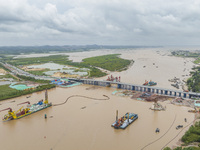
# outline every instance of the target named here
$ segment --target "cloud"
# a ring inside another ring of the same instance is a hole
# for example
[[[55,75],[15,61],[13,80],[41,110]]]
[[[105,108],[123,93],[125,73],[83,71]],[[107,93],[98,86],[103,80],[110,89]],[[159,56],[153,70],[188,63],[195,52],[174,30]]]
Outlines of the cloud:
[[[62,45],[69,44],[107,44],[142,45],[162,45],[175,44],[179,45],[183,43],[186,44],[197,44],[199,32],[200,20],[200,2],[196,0],[187,1],[189,0],[170,0],[166,1],[162,0],[127,0],[123,1],[119,0],[74,0],[8,0],[6,1],[0,0],[0,45],[32,45],[39,44],[44,45],[53,43]],[[17,38],[19,39],[17,41],[13,40]]]

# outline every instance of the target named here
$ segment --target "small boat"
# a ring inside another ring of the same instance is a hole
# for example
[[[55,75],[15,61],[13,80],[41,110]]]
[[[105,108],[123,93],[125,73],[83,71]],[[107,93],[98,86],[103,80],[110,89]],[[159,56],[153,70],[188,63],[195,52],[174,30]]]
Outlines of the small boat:
[[[160,129],[158,128],[157,127],[155,132],[158,133],[160,132]]]
[[[133,113],[127,113],[122,117],[119,119],[118,118],[118,112],[117,110],[117,115],[116,120],[111,126],[115,128],[116,129],[125,129],[127,127],[137,119],[138,119],[138,115]]]
[[[184,125],[178,125],[176,128],[177,130],[184,127],[182,126]]]

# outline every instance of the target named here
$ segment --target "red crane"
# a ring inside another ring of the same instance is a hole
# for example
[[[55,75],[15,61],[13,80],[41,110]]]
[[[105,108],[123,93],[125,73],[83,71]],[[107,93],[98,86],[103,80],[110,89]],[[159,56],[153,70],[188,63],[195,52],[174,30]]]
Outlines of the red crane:
[[[12,112],[12,109],[10,107],[2,110],[0,110],[0,113],[2,111],[9,110],[9,112]]]
[[[26,103],[31,104],[29,103],[31,102],[27,101],[22,103],[17,104],[17,105],[26,104]]]

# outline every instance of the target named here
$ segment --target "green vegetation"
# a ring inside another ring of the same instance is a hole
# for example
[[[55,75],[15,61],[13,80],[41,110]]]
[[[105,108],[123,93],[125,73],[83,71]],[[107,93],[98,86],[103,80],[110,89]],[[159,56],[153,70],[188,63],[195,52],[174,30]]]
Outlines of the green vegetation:
[[[34,75],[42,76],[46,76],[47,75],[43,72],[49,71],[51,69],[45,69],[41,70],[29,71],[28,72]]]
[[[90,77],[101,77],[106,75],[107,74],[94,67],[92,67],[90,73]]]
[[[183,147],[178,147],[174,149],[173,150],[200,150],[200,148],[198,147],[189,147],[181,148]],[[171,148],[167,147],[162,150],[172,150]]]
[[[42,85],[37,87],[34,89],[25,90],[21,91],[14,89],[10,88],[9,85],[4,85],[0,86],[0,100],[8,99],[11,98],[18,97],[23,95],[32,94],[30,93],[41,91],[47,89],[55,88],[56,86],[57,85],[49,84],[45,84],[47,85]]]
[[[198,57],[194,62],[195,64],[199,64],[200,62],[200,58]]]
[[[83,59],[83,62],[81,63],[91,66],[98,67],[111,71],[120,71],[127,67],[129,64],[130,66],[131,61],[129,60],[127,60],[117,57],[121,54],[110,54],[112,55],[107,55],[94,57]]]
[[[197,64],[199,64],[200,62],[200,51],[190,51],[181,50],[177,51],[174,51],[170,53],[174,56],[181,57],[190,57],[195,58],[195,59],[194,63]]]
[[[127,69],[127,68],[130,64],[133,61],[123,59],[118,57],[120,55],[118,54],[111,54],[113,55],[108,55],[93,57],[84,59],[83,62],[77,63],[79,62],[73,62],[69,60],[68,61],[68,56],[62,55],[53,55],[45,57],[31,58],[23,58],[11,59],[7,59],[6,62],[10,64],[18,67],[19,66],[35,64],[39,64],[51,62],[63,65],[69,65],[75,67],[82,68],[86,68],[90,69],[90,74],[89,72],[90,77],[101,77],[107,75],[99,69],[95,67],[99,67],[111,71],[121,71]],[[43,72],[44,71],[37,71],[31,72],[30,70],[30,73],[37,75],[44,75]]]
[[[188,89],[194,92],[200,92],[200,67],[194,67],[192,72],[190,72],[192,76],[187,80],[187,83]]]
[[[40,57],[26,58],[22,58],[12,59],[5,61],[12,65],[17,66],[24,65],[39,64],[45,63],[52,62],[59,64],[67,64],[69,61],[67,57],[69,56],[61,55],[52,55],[50,56],[44,57]]]
[[[7,78],[12,78],[16,80],[18,79],[16,78],[10,74],[5,74],[7,75],[0,75],[0,79]]]
[[[192,125],[182,138],[181,140],[186,144],[189,144],[195,142],[200,142],[200,122],[196,122],[194,126]]]
[[[186,132],[182,138],[181,139],[183,143],[184,141],[184,148],[180,147],[178,147],[174,149],[172,150],[196,150],[200,150],[200,120],[198,123],[197,121],[193,127],[193,125],[189,128],[188,132],[187,130]],[[198,147],[193,146],[187,147],[186,146],[190,144],[193,144],[194,142],[198,142],[198,144],[199,142]],[[168,148],[170,147],[165,147],[167,148],[164,148],[164,150],[171,150],[173,149]]]
[[[32,81],[38,83],[50,83],[50,81],[46,80],[38,80],[34,78],[26,76],[21,75],[17,75],[18,78],[19,76],[19,78],[24,80],[27,81]]]
[[[0,68],[4,69],[6,71],[10,72],[10,70],[6,68],[0,63]]]
[[[180,50],[176,51],[172,51],[171,54],[175,56],[184,57],[194,57],[195,58],[200,56],[200,52],[198,51],[189,51],[183,50]]]

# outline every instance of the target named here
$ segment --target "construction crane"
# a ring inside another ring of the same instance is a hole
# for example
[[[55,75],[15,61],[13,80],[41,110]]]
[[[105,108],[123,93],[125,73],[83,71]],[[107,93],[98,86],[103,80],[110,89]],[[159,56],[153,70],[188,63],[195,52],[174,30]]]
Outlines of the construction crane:
[[[4,120],[10,120],[18,118],[17,117],[15,112],[13,111],[12,110],[10,107],[2,110],[0,110],[0,113],[2,111],[9,110],[8,113],[9,114],[4,115],[3,121]]]
[[[26,104],[26,103],[30,104],[30,102],[28,101],[25,102],[17,104],[18,105]]]

